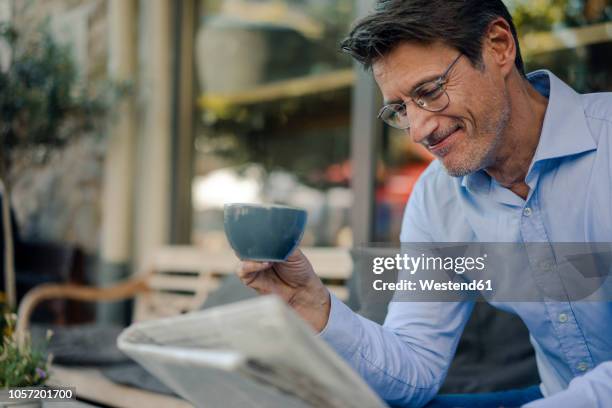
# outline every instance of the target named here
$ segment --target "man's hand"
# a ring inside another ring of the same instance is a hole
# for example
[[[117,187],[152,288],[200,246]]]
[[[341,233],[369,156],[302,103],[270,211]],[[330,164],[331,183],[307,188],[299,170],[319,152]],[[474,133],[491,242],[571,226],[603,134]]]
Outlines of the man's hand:
[[[330,294],[314,271],[310,263],[300,250],[296,249],[285,262],[276,263],[251,261],[245,260],[240,263],[237,273],[241,281],[261,294],[276,294],[282,298],[307,322],[319,333],[326,325],[328,320],[330,308]]]

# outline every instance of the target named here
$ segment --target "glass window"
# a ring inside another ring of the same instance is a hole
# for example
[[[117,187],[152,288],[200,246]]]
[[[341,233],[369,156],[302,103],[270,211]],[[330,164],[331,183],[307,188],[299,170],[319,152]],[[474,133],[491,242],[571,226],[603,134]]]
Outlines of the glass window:
[[[198,102],[200,116],[195,143],[195,171],[192,188],[194,218],[193,243],[209,247],[225,246],[222,213],[224,202],[259,202],[284,204],[307,208],[309,219],[303,245],[351,245],[349,210],[353,199],[349,187],[350,175],[349,150],[350,94],[354,79],[351,59],[338,51],[338,45],[353,19],[353,0],[328,1],[324,0],[204,0],[200,2],[201,19],[197,33],[195,55],[200,94]]]

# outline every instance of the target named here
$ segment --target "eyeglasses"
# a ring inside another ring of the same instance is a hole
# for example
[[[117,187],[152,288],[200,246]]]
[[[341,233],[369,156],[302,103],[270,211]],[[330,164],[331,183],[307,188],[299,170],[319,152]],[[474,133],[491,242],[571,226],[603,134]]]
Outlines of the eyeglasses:
[[[463,54],[459,54],[442,75],[436,79],[425,83],[419,86],[410,93],[410,98],[418,107],[431,112],[439,112],[447,108],[451,100],[446,91],[446,87],[448,75],[453,67]],[[382,119],[387,124],[395,128],[404,130],[410,128],[410,122],[407,113],[406,102],[390,104],[383,106],[378,114],[378,118]]]

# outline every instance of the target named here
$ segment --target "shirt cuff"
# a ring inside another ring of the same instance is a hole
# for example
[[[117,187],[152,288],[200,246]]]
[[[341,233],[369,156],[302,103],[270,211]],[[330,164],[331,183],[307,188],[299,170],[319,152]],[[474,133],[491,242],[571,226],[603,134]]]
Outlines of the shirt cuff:
[[[319,337],[325,341],[337,352],[346,359],[350,359],[357,350],[361,336],[362,325],[358,315],[342,302],[330,293],[330,312],[328,321],[324,329],[319,333]]]

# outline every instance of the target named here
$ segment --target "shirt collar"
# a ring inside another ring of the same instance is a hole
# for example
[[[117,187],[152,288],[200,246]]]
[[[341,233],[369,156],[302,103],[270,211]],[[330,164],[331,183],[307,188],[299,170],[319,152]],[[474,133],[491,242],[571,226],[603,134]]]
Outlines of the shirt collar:
[[[548,70],[538,70],[527,75],[527,78],[537,91],[549,99],[545,115],[539,142],[533,159],[528,172],[528,177],[535,163],[545,160],[574,155],[593,150],[597,147],[588,127],[580,95]],[[473,191],[490,190],[490,178],[483,170],[462,177],[461,185]]]

